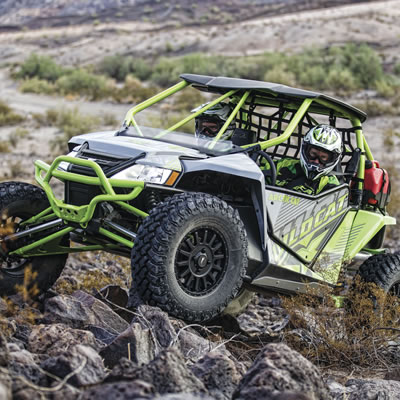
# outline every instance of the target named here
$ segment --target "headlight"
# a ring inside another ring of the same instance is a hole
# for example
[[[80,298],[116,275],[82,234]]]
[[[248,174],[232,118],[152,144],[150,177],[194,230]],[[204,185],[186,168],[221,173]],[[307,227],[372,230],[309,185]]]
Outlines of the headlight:
[[[167,169],[146,165],[137,164],[133,166],[112,176],[112,178],[119,179],[132,180],[136,180],[159,184],[164,184],[168,181],[167,185],[172,185],[176,179],[179,174],[174,171]],[[168,178],[173,174],[175,178],[172,183]]]

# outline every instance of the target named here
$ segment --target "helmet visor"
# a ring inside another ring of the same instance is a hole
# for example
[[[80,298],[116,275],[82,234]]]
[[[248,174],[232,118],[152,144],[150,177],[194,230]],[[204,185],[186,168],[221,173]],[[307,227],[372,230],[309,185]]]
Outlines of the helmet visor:
[[[218,133],[220,129],[223,125],[223,122],[215,120],[216,119],[200,119],[196,121],[196,135],[206,137],[215,137]]]
[[[307,145],[305,154],[309,162],[313,163],[317,163],[322,165],[325,166],[329,166],[336,161],[339,155],[338,153],[333,152],[311,145]]]

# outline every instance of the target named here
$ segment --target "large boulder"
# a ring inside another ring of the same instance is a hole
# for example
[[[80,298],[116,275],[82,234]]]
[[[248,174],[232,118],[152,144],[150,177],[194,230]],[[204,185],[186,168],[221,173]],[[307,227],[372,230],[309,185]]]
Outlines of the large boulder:
[[[9,369],[12,373],[13,376],[23,376],[29,381],[36,385],[41,386],[46,386],[48,382],[47,377],[40,368],[33,354],[28,351],[23,349],[24,350],[19,350],[10,352],[10,356]]]
[[[161,394],[185,392],[183,393],[207,394],[207,391],[203,383],[189,370],[181,353],[175,348],[163,349],[151,362],[139,368],[135,363],[123,358],[113,369],[105,381],[110,382],[140,379],[153,385],[157,393]]]
[[[139,365],[144,365],[151,361],[155,356],[155,345],[152,333],[151,333],[150,329],[144,329],[139,323],[134,323],[118,336],[107,346],[101,350],[100,355],[104,360],[105,365],[110,368],[114,367],[120,359],[124,357],[129,359]]]
[[[78,290],[72,296],[66,295],[61,295],[50,298],[45,301],[45,312],[43,320],[46,324],[58,323],[62,323],[74,328],[81,329],[85,329],[92,325],[100,327],[113,334],[117,335],[127,329],[129,325],[124,319],[117,314],[107,305],[93,296],[85,292]]]
[[[63,353],[73,346],[80,344],[91,346],[95,349],[99,347],[93,334],[85,330],[74,329],[63,324],[54,324],[50,325],[40,325],[34,326],[28,340],[28,348],[30,352],[35,353],[45,354],[49,356],[54,356]]]
[[[185,358],[193,362],[197,361],[207,353],[213,350],[218,346],[218,352],[228,353],[224,345],[214,343],[202,337],[189,326],[179,320],[170,319],[167,313],[163,312],[158,308],[146,305],[142,305],[138,307],[137,314],[133,320],[144,328],[150,329],[151,334],[154,339],[155,349],[157,353],[164,348],[175,347],[179,349]]]
[[[272,343],[266,346],[258,355],[253,364],[243,378],[233,396],[233,399],[248,400],[257,400],[261,398],[268,399],[277,394],[285,391],[300,392],[306,394],[311,400],[330,399],[329,391],[327,386],[324,382],[316,366],[315,366],[297,352],[291,349],[287,345],[280,343],[278,344]]]
[[[41,364],[42,368],[52,374],[62,378],[73,372],[75,372],[68,381],[72,385],[79,387],[87,385],[96,384],[102,381],[106,375],[102,359],[94,349],[90,347],[82,345],[76,345],[67,351],[54,357],[50,357]]]
[[[371,399],[398,400],[400,397],[400,382],[392,380],[374,379],[351,379],[346,382],[345,387],[339,388],[330,392],[334,400],[350,400]]]
[[[135,317],[132,321],[132,323],[138,322],[143,328],[151,329],[153,335],[158,349],[164,348],[168,348],[173,342],[176,337],[176,333],[174,328],[169,318],[168,314],[162,311],[158,308],[145,305],[139,306]]]
[[[202,381],[209,392],[216,400],[226,400],[231,399],[232,395],[242,378],[241,368],[234,361],[224,354],[211,352],[207,354],[195,364],[191,367],[191,371]]]

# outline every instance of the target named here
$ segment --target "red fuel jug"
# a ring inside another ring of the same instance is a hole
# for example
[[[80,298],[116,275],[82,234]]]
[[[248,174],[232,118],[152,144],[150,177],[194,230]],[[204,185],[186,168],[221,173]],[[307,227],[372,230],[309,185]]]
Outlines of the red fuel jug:
[[[365,164],[364,190],[363,197],[363,203],[372,205],[379,208],[383,208],[387,205],[389,201],[390,189],[390,185],[389,176],[386,170],[379,167],[379,162],[374,160],[373,161],[367,160]]]

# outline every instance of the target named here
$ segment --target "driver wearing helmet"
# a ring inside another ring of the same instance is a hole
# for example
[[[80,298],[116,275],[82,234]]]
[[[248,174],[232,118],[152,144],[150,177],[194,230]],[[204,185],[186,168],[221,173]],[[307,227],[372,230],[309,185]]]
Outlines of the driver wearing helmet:
[[[211,107],[195,118],[195,135],[197,138],[206,139],[214,138],[218,133],[226,121],[230,114],[232,110],[228,104],[221,102]],[[235,124],[233,121],[227,128],[223,135],[222,134],[221,140],[228,139],[232,134],[235,128]],[[192,112],[196,112],[208,104],[208,102],[192,110]]]
[[[300,155],[300,160],[285,158],[278,160],[276,164],[277,174],[276,185],[307,194],[315,195],[339,185],[339,181],[337,177],[331,173],[338,163],[341,157],[342,151],[342,141],[340,132],[334,127],[327,125],[317,125],[309,130],[306,134],[301,144]],[[265,169],[269,169],[268,163]]]

